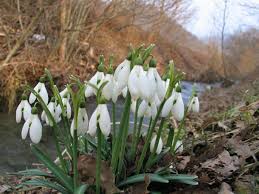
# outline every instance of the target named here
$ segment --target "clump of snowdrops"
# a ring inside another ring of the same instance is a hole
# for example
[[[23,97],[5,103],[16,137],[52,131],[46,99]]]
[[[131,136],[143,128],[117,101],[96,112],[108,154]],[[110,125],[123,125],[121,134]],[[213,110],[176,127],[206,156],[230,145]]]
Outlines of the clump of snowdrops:
[[[49,174],[38,169],[31,169],[20,172],[20,174],[41,177],[21,183],[24,185],[45,186],[56,190],[62,193],[85,193],[90,186],[80,181],[77,165],[79,156],[88,153],[92,154],[96,158],[95,193],[103,193],[101,182],[101,161],[105,160],[109,163],[115,178],[114,183],[118,188],[123,189],[130,184],[144,181],[147,176],[151,182],[169,183],[173,181],[195,185],[197,176],[186,175],[173,173],[170,166],[161,167],[152,172],[150,169],[162,159],[164,155],[169,153],[174,154],[183,149],[180,138],[184,125],[186,116],[189,111],[199,112],[199,103],[197,95],[193,93],[187,106],[184,105],[181,93],[181,84],[182,74],[175,72],[173,61],[169,65],[169,69],[165,74],[162,79],[157,70],[155,60],[151,54],[154,44],[146,48],[142,46],[135,49],[131,48],[126,59],[113,70],[112,56],[105,65],[104,56],[100,56],[97,71],[90,80],[83,82],[71,75],[71,82],[60,92],[55,84],[49,71],[45,69],[45,73],[40,79],[38,84],[33,88],[28,86],[16,111],[16,122],[25,121],[21,133],[22,139],[27,139],[28,133],[32,142],[31,147],[32,151],[50,172]],[[57,155],[57,162],[53,162],[48,155],[37,145],[41,140],[45,124],[52,128]],[[88,118],[87,109],[87,102],[90,96],[95,96],[97,106],[94,112]],[[116,104],[119,96],[125,97],[123,110],[120,119],[116,120]],[[171,117],[179,122],[178,129],[166,129]],[[141,138],[145,139],[140,156],[136,155]],[[133,169],[129,176],[125,175],[127,164],[133,164]],[[133,127],[130,127],[130,113],[134,114]],[[112,104],[111,115],[107,107],[107,103]],[[162,139],[162,133],[167,132],[166,140]],[[144,128],[144,120],[148,120],[148,127]],[[48,82],[49,89],[45,88]]]

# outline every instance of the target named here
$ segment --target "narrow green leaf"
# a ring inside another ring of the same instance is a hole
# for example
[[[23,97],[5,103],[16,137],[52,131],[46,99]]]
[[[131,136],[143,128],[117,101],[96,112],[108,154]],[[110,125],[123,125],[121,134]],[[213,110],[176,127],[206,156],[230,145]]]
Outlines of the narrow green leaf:
[[[168,183],[169,181],[163,177],[156,174],[144,173],[146,174],[141,174],[132,176],[127,178],[126,180],[119,183],[118,186],[119,187],[126,185],[140,182],[144,182],[145,181],[145,177],[148,176],[151,182]]]
[[[8,174],[14,175],[29,176],[41,176],[48,177],[52,177],[54,176],[50,174],[42,171],[38,169],[29,169],[21,171],[14,173],[10,173]]]
[[[75,194],[84,194],[88,187],[88,185],[84,185],[86,184],[82,185],[77,188],[76,189],[74,193]]]
[[[164,176],[162,177],[170,181],[178,182],[191,185],[198,185],[198,183],[195,179],[199,178],[195,175],[178,174],[177,174],[176,175],[172,175]]]
[[[69,194],[70,192],[60,185],[56,183],[43,179],[34,179],[32,180],[31,180],[21,183],[21,185],[26,185],[33,186],[44,187],[53,189],[62,193],[63,194]]]
[[[72,192],[73,190],[73,186],[72,179],[63,172],[53,161],[40,150],[37,146],[33,145],[31,145],[31,147],[32,151],[41,162],[53,173],[56,177],[57,178],[61,181],[68,190]]]

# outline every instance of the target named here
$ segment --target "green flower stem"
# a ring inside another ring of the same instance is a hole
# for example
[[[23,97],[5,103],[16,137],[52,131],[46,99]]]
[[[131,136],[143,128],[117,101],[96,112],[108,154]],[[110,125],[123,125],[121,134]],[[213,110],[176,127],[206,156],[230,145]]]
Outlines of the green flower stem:
[[[174,129],[169,129],[169,132],[167,140],[166,147],[170,147],[171,148],[174,136]]]
[[[157,136],[154,147],[153,152],[152,151],[151,155],[148,160],[146,164],[145,170],[146,169],[148,169],[152,164],[152,162],[155,156],[159,141],[159,140],[161,136],[165,120],[165,118],[162,118],[161,121],[157,134]]]
[[[86,138],[84,138],[84,142],[85,152],[88,153],[88,142]]]
[[[147,151],[149,147],[152,136],[153,130],[154,130],[159,117],[161,113],[161,112],[166,100],[164,99],[159,107],[157,114],[154,120],[153,120],[151,128],[149,128],[148,133],[146,137],[145,143],[139,160],[137,165],[137,169],[136,170],[137,174],[139,174],[141,169],[143,165],[143,162],[146,156]]]
[[[100,185],[101,178],[100,180],[101,174],[101,153],[102,139],[102,135],[99,124],[97,124],[97,143],[98,143],[97,147],[97,151],[96,166],[96,194],[100,194],[101,192],[101,183]]]
[[[77,162],[78,152],[77,154],[77,149],[78,145],[77,147],[78,141],[77,134],[77,130],[78,129],[74,130],[73,135],[73,146],[72,144],[73,150],[73,155],[72,159],[73,165],[73,179],[74,191],[77,188],[78,184],[78,177]]]
[[[121,120],[119,127],[119,129],[120,129],[117,137],[122,137],[124,129],[128,131],[128,129],[124,127],[127,121],[127,115],[128,115],[130,111],[131,97],[128,91],[126,98],[124,106],[124,109]],[[117,166],[120,152],[122,141],[120,140],[121,141],[116,141],[114,148],[112,152],[112,158],[111,165],[113,169],[114,174],[116,171]]]
[[[112,123],[113,128],[112,141],[112,148],[113,150],[115,145],[116,139],[116,105],[113,101],[112,103],[112,119],[113,125]]]
[[[41,105],[47,116],[49,120],[53,123],[54,139],[55,145],[57,152],[58,157],[60,161],[61,165],[62,168],[65,173],[68,173],[64,159],[62,155],[61,149],[59,144],[58,135],[59,128],[54,118],[50,112],[47,106],[41,97],[35,90],[30,87],[28,87],[28,90],[34,94]]]
[[[126,119],[127,119],[125,123],[123,131],[121,148],[119,157],[120,159],[119,158],[118,169],[117,174],[119,175],[122,169],[122,167],[124,159],[125,152],[127,140],[129,125],[129,120],[130,112],[128,112]]]
[[[141,101],[137,100],[136,105],[134,117],[134,126],[132,136],[132,144],[133,146],[131,146],[130,153],[130,159],[132,160],[134,156],[134,152],[135,154],[134,149],[134,145],[137,139],[137,133],[136,135],[137,131],[137,126],[138,114],[139,102]]]
[[[137,147],[139,140],[142,126],[144,117],[142,116],[140,119],[138,128],[136,136],[137,137],[133,139],[133,145],[132,143],[133,152],[132,150],[133,154],[136,153],[137,149]],[[134,161],[134,158],[133,159]]]

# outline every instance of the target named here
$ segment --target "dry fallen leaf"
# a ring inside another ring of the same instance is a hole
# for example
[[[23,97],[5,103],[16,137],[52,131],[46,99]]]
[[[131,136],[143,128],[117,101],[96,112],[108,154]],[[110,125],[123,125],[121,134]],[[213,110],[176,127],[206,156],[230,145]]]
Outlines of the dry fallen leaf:
[[[81,180],[88,183],[91,182],[92,184],[95,180],[96,172],[96,158],[90,155],[81,155],[78,159],[78,169]],[[104,188],[107,194],[112,194],[120,191],[119,190],[115,185],[114,182],[115,178],[110,167],[106,162],[102,161],[101,166],[101,184],[102,188]]]
[[[232,191],[232,190],[229,184],[228,184],[224,182],[221,184],[220,191],[219,190],[218,194],[234,194]]]

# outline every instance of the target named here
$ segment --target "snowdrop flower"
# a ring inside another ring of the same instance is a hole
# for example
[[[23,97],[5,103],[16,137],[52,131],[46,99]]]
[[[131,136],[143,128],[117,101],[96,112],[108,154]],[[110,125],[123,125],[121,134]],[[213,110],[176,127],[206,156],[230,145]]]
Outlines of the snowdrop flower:
[[[161,117],[167,117],[171,111],[172,110],[175,98],[175,93],[173,92],[171,96],[167,99],[164,105],[161,113]]]
[[[130,60],[126,59],[120,64],[119,64],[114,73],[114,79],[117,84],[117,89],[118,91],[122,91],[127,85],[128,84],[128,80],[130,73],[130,62],[131,64]]]
[[[199,112],[199,101],[197,95],[194,95],[194,96],[191,101],[189,106],[189,110],[190,110],[197,113]]]
[[[182,153],[183,151],[183,144],[181,140],[179,140],[176,142],[175,149],[176,153]]]
[[[65,97],[69,99],[70,97],[70,95],[68,91],[67,87],[65,87],[64,90],[63,89],[60,93],[61,98],[63,99]]]
[[[156,154],[160,154],[162,150],[163,146],[163,143],[161,138],[160,136],[157,148],[155,151]],[[150,152],[153,153],[155,148],[155,144],[157,137],[157,135],[155,135],[152,139],[150,145]]]
[[[122,95],[125,99],[127,94],[128,89],[126,86],[122,91]]]
[[[27,99],[27,97],[28,96],[24,95],[22,96],[22,100],[18,106],[16,110],[16,122],[19,123],[21,122],[22,116],[25,121],[30,117],[31,113],[31,107]]]
[[[181,93],[180,92],[176,92],[175,94],[175,98],[172,109],[172,113],[175,119],[179,121],[181,121],[183,119],[184,115],[184,105]]]
[[[62,111],[60,105],[57,105],[54,97],[52,97],[51,100],[47,106],[56,123],[60,122],[61,120],[61,115]],[[47,122],[45,123],[48,125],[53,126],[53,125],[52,121],[50,121],[45,112],[44,110],[41,116],[42,120]]]
[[[44,79],[45,78],[41,77],[39,82],[34,88],[35,91],[40,95],[43,100],[45,104],[48,104],[48,100],[49,100],[47,91],[45,86]],[[31,105],[32,104],[35,102],[36,98],[36,97],[32,92],[29,97],[29,101]]]
[[[71,117],[72,113],[71,106],[70,105],[68,96],[65,95],[62,99],[62,102],[66,111],[66,116],[69,120]]]
[[[104,78],[103,82],[106,82],[107,80],[107,84],[103,87],[102,92],[102,94],[106,100],[110,100],[112,98],[113,92],[114,83],[113,76],[112,74],[106,74],[105,78]]]
[[[89,80],[89,83],[97,87],[98,89],[100,86],[103,82],[104,77],[105,77],[103,72],[99,71],[97,71],[93,77]],[[90,85],[86,85],[85,94],[85,96],[86,98],[91,96],[96,95],[97,92],[95,88],[94,88]]]
[[[26,139],[29,131],[30,138],[32,142],[36,144],[40,142],[42,135],[42,126],[37,113],[37,108],[35,107],[33,107],[32,110],[30,117],[27,119],[23,126],[21,134],[22,138],[22,139]]]
[[[131,102],[131,106],[130,107],[132,112],[135,113],[136,109],[136,105],[137,101],[132,99]]]
[[[153,100],[154,96],[154,95],[156,92],[156,80],[153,71],[154,68],[147,70],[146,72],[145,70],[142,76],[140,76],[139,80],[140,80],[138,84],[139,85],[139,89],[142,99],[144,99],[149,102]]]
[[[133,100],[137,100],[141,95],[141,93],[142,87],[141,89],[139,85],[141,81],[141,79],[140,78],[144,76],[145,76],[144,73],[143,67],[139,65],[135,65],[130,73],[128,81],[128,88],[130,93]]]
[[[155,118],[155,117],[157,113],[157,108],[155,103],[154,102],[150,103],[147,103],[144,99],[139,106],[138,112],[138,116],[140,117],[144,116],[148,118],[150,117]]]
[[[77,125],[77,134],[78,136],[86,134],[88,129],[88,117],[84,102],[83,101],[80,105],[78,112],[77,123],[78,127]],[[76,130],[75,121],[75,117],[72,121],[70,130],[71,134],[72,137],[74,133],[74,130]]]
[[[107,106],[106,104],[99,104],[96,109],[93,113],[90,119],[89,123],[89,127],[88,134],[92,135],[90,136],[95,136],[97,131],[97,125],[99,124],[100,129],[104,136],[106,137],[110,134],[111,128],[111,122],[110,117]]]

